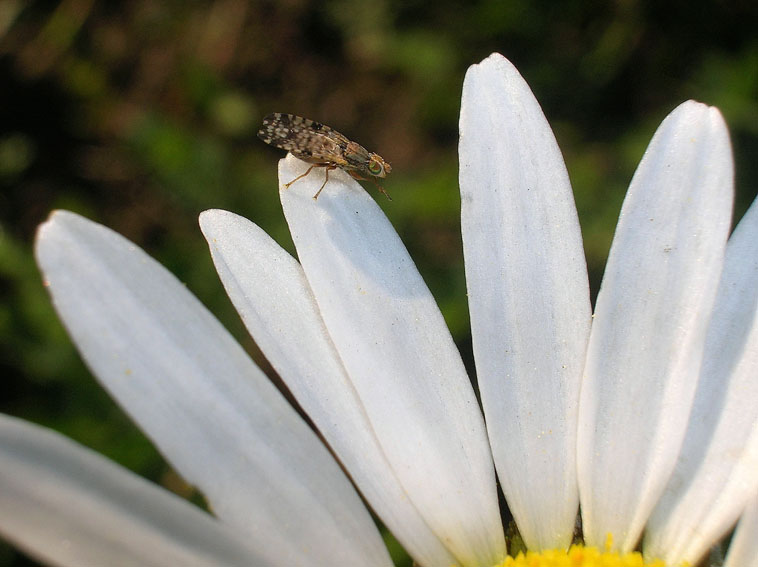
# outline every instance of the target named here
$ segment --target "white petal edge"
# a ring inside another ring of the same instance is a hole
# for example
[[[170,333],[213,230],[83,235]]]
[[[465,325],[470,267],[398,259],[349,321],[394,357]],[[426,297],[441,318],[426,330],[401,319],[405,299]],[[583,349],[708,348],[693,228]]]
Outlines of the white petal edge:
[[[177,279],[131,242],[107,228],[69,212],[57,211],[39,228],[35,251],[56,309],[90,369],[161,450],[181,475],[202,490],[218,517],[244,531],[257,546],[279,549],[282,564],[332,565],[340,562],[361,565],[388,565],[390,561],[379,534],[354,489],[323,445],[216,319],[202,305]]]
[[[752,494],[758,492],[758,351],[758,202],[756,200],[738,225],[728,243],[724,269],[706,340],[701,375],[687,433],[677,465],[666,489],[648,524],[643,548],[647,557],[659,557],[673,566],[687,560],[693,566],[707,550],[733,526]]]
[[[261,229],[247,219],[226,211],[210,210],[200,214],[200,225],[209,245],[215,266],[227,292],[254,340],[338,457],[370,505],[419,565],[454,566],[457,562],[431,530],[415,508],[385,457],[358,398],[326,331],[313,296],[299,263]]]
[[[460,171],[462,231],[473,345],[480,391],[495,463],[509,508],[529,549],[567,548],[571,543],[578,507],[578,491],[576,481],[576,430],[579,393],[591,321],[588,279],[579,224],[566,168],[554,135],[529,87],[513,65],[501,55],[494,54],[480,64],[470,67],[464,82],[460,126]]]
[[[0,413],[0,533],[26,552],[48,564],[75,567],[86,565],[132,566],[160,566],[275,565],[276,556],[269,553],[275,549],[253,550],[238,531],[233,530],[197,508],[55,432]]]
[[[697,381],[705,332],[715,296],[729,228],[733,194],[732,156],[726,126],[718,110],[689,100],[678,107],[660,124],[633,178],[623,206],[596,305],[581,396],[578,443],[578,474],[585,539],[589,545],[603,546],[611,533],[614,549],[628,551],[635,547],[643,528],[670,475],[680,449]]]
[[[723,567],[758,567],[758,535],[758,497],[752,499],[752,501],[742,515],[734,535],[730,543],[729,548]]]
[[[474,392],[441,313],[396,232],[375,202],[345,171],[330,171],[329,181],[317,201],[312,199],[324,180],[323,168],[316,169],[286,189],[282,186],[307,170],[307,164],[291,156],[279,162],[280,197],[298,255],[328,331],[385,454],[417,509],[463,565],[493,565],[504,558],[505,547],[496,494],[494,469],[482,417]]]

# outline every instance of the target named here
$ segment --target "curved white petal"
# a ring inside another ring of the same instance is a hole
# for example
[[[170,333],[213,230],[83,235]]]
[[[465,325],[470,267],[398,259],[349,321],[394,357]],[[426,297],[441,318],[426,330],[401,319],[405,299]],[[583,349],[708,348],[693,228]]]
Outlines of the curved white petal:
[[[401,241],[379,207],[357,183],[341,170],[330,171],[329,181],[317,201],[312,198],[324,180],[324,169],[319,167],[287,188],[280,187],[281,202],[304,270],[327,329],[385,455],[418,511],[463,565],[492,565],[504,557],[505,548],[496,495],[494,471],[482,418],[473,389],[437,306]],[[303,173],[309,165],[290,156],[280,162],[280,186]]]
[[[479,385],[492,449],[502,487],[520,532],[530,549],[567,548],[572,538],[578,506],[576,479],[576,431],[579,391],[591,321],[588,280],[579,224],[565,165],[551,129],[529,87],[510,62],[496,53],[469,69],[464,82],[460,126],[460,180],[462,204],[462,229],[473,344]]]
[[[758,492],[758,202],[755,202],[737,227],[729,241],[722,278],[706,340],[701,375],[687,433],[677,465],[667,487],[648,524],[644,546],[645,554],[650,557],[659,557],[672,565],[685,561],[695,564],[711,545],[733,526],[752,494]],[[758,540],[758,530],[752,536]]]
[[[754,498],[742,515],[734,535],[730,543],[728,552],[723,567],[758,567],[758,498]]]
[[[218,272],[231,299],[259,347],[337,455],[366,499],[419,565],[453,566],[457,562],[423,520],[401,485],[383,453],[360,401],[345,371],[325,328],[313,296],[300,265],[261,229],[246,219],[227,211],[213,210],[202,213],[200,222]]]
[[[721,271],[733,200],[731,151],[726,127],[718,110],[689,101],[672,112],[659,127],[634,176],[622,210],[596,306],[581,397],[578,444],[578,473],[584,532],[587,544],[603,546],[610,532],[615,548],[627,551],[633,548],[673,469],[685,431],[700,368],[705,333]]]
[[[78,567],[83,565],[148,566],[276,565],[278,549],[274,546],[254,551],[238,531],[233,530],[197,508],[55,432],[0,413],[0,533],[33,556],[51,565]]]
[[[215,318],[173,276],[133,244],[112,231],[71,213],[57,212],[39,229],[36,253],[57,310],[90,368],[187,480],[197,485],[208,498],[216,515],[243,530],[258,546],[274,546],[283,551],[282,564],[296,564],[306,556],[309,564],[387,565],[390,561],[376,529],[352,486],[318,439]]]

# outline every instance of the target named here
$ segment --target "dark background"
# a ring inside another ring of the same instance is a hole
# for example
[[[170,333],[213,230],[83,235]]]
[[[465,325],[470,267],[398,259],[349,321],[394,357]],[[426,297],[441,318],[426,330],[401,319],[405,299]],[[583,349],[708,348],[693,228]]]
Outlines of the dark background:
[[[679,103],[690,98],[720,107],[730,128],[736,161],[737,219],[756,195],[758,164],[758,4],[753,0],[729,2],[618,2],[439,1],[358,0],[247,2],[241,0],[100,2],[93,0],[34,2],[7,0],[0,4],[0,231],[0,411],[50,426],[174,491],[199,501],[97,384],[82,363],[52,309],[33,260],[32,244],[36,227],[55,208],[68,208],[114,228],[147,250],[171,270],[229,327],[264,369],[270,371],[248,337],[218,282],[196,220],[200,210],[226,207],[253,220],[293,251],[277,196],[276,163],[283,153],[263,145],[254,135],[262,117],[273,111],[292,112],[327,123],[391,161],[393,172],[383,185],[395,199],[390,203],[365,183],[400,233],[442,309],[469,368],[471,363],[459,225],[459,196],[457,190],[457,126],[461,87],[466,68],[497,50],[511,59],[530,84],[554,129],[569,168],[582,226],[594,297],[627,184],[658,123]],[[0,566],[35,564],[0,542]]]

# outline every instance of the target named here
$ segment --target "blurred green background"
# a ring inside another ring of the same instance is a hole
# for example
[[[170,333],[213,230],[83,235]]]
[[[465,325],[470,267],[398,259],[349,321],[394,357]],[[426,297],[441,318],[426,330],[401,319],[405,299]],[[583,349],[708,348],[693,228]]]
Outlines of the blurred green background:
[[[442,309],[469,368],[471,362],[459,226],[457,182],[457,126],[461,86],[466,68],[498,50],[512,60],[531,86],[552,125],[567,162],[576,198],[595,295],[626,186],[657,124],[681,101],[692,98],[720,107],[730,128],[736,159],[738,219],[755,196],[758,175],[758,4],[752,0],[728,2],[595,2],[399,1],[395,0],[177,1],[138,0],[124,3],[83,0],[45,2],[2,0],[0,6],[0,279],[1,370],[0,410],[56,429],[170,489],[198,500],[97,384],[82,363],[52,309],[33,260],[32,245],[36,226],[55,208],[68,208],[114,228],[147,250],[181,279],[232,331],[267,372],[271,371],[246,335],[215,274],[196,220],[200,210],[223,207],[252,219],[289,250],[293,249],[278,201],[275,163],[283,155],[254,137],[261,118],[272,111],[291,112],[325,122],[391,161],[394,173],[383,183],[395,200],[390,203],[365,183],[400,233]],[[10,547],[0,543],[0,565],[34,565]],[[398,550],[398,565],[409,565]]]

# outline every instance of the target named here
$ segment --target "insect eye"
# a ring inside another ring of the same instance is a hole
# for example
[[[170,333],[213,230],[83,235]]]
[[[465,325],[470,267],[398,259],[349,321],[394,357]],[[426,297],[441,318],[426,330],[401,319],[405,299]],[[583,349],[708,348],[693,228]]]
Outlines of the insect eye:
[[[368,168],[370,173],[374,175],[378,175],[382,173],[383,169],[382,165],[377,160],[373,159],[369,162]]]

